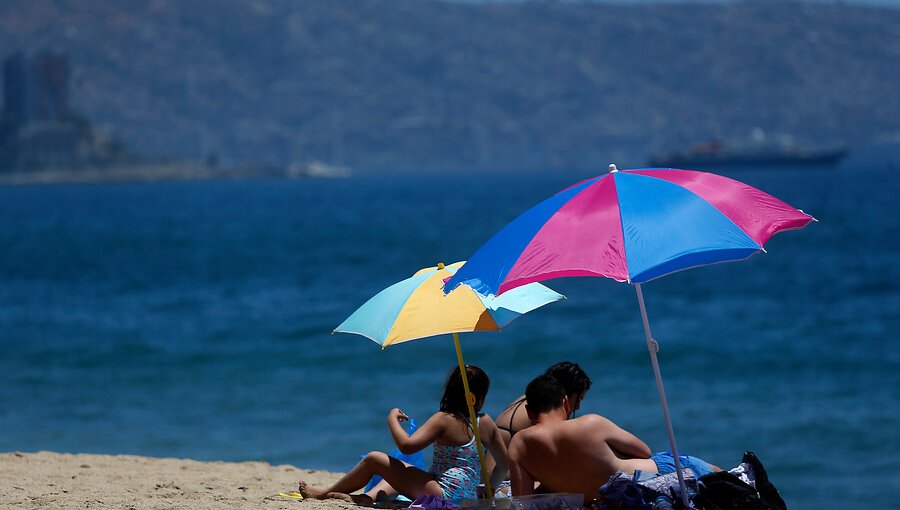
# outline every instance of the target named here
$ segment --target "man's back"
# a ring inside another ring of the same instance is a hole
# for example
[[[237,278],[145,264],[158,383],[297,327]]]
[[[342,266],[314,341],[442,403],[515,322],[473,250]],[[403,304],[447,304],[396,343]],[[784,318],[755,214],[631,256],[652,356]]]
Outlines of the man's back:
[[[570,420],[541,422],[518,433],[511,442],[509,453],[511,463],[522,472],[516,473],[511,472],[514,494],[530,494],[531,489],[522,485],[539,481],[543,490],[547,492],[560,492],[583,493],[586,501],[596,497],[598,488],[602,485],[617,471],[632,472],[636,469],[656,472],[656,464],[648,458],[651,451],[642,441],[600,415],[590,414]]]

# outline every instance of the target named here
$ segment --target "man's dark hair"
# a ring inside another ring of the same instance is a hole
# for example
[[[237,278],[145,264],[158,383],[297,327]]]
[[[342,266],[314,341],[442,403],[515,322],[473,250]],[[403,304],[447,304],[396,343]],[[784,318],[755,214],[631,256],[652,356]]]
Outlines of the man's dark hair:
[[[545,374],[553,377],[559,381],[564,387],[566,395],[580,395],[591,387],[592,382],[588,376],[580,366],[576,363],[566,361],[562,361],[552,366],[546,370]]]
[[[546,374],[542,374],[531,381],[526,388],[525,395],[529,413],[540,414],[561,407],[566,394],[565,389],[561,383],[555,378]]]

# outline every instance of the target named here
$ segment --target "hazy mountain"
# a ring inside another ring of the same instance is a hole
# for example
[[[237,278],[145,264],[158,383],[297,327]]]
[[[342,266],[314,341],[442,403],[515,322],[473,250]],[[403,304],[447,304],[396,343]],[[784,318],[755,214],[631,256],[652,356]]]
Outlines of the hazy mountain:
[[[715,136],[744,137],[755,128],[789,135],[807,145],[854,144],[900,129],[900,9],[861,5],[757,1],[721,4],[616,4],[557,2],[497,3],[434,2],[425,0],[8,0],[0,4],[0,55],[44,49],[67,53],[72,63],[71,102],[76,110],[145,155],[202,159],[213,153],[225,164],[259,162],[286,165],[293,161],[319,160],[361,169],[459,169],[603,167],[612,159],[625,166],[643,163],[649,152]]]

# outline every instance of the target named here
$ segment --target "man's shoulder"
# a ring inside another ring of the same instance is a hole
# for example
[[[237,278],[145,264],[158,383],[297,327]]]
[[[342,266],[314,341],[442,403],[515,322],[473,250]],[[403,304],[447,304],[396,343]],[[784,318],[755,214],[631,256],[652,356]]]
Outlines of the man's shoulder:
[[[510,448],[516,443],[523,443],[528,441],[535,437],[540,436],[545,427],[538,426],[532,426],[521,430],[515,433],[512,437],[510,441]]]
[[[558,424],[537,424],[521,430],[514,434],[510,442],[509,447],[510,451],[514,448],[523,448],[530,444],[545,441],[547,437],[551,435]]]
[[[582,428],[599,429],[606,429],[615,426],[613,422],[607,418],[598,414],[592,413],[577,417],[568,421],[572,426],[573,428],[584,429]]]
[[[515,434],[511,439],[507,449],[510,462],[514,462],[526,455],[526,452],[532,444],[540,440],[533,436],[534,431],[529,429],[534,427],[530,427]],[[526,431],[530,431],[527,434]]]
[[[576,423],[595,422],[603,422],[607,423],[611,421],[604,416],[594,413],[588,413],[570,420],[568,421]]]

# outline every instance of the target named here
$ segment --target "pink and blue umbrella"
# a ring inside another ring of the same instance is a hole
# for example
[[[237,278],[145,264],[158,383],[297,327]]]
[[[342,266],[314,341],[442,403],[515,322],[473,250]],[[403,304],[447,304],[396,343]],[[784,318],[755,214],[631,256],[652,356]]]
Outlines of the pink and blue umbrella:
[[[678,271],[704,265],[745,259],[760,251],[771,236],[782,230],[800,228],[812,221],[812,217],[753,187],[719,175],[695,171],[671,169],[639,169],[610,172],[569,187],[532,208],[514,220],[485,243],[445,285],[445,293],[464,283],[484,295],[496,295],[525,284],[559,277],[598,276],[638,284]]]
[[[640,169],[619,171],[611,164],[609,173],[571,186],[531,208],[495,234],[445,283],[444,292],[450,292],[462,283],[487,296],[498,295],[525,284],[561,277],[591,276],[606,277],[635,285],[661,404],[683,494],[686,498],[676,444],[656,355],[659,344],[652,338],[640,284],[674,272],[715,263],[743,260],[762,250],[766,242],[777,232],[805,227],[813,217],[749,185],[711,173],[673,169]]]

